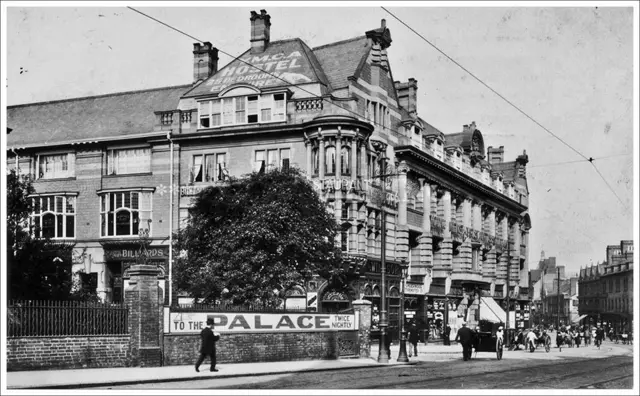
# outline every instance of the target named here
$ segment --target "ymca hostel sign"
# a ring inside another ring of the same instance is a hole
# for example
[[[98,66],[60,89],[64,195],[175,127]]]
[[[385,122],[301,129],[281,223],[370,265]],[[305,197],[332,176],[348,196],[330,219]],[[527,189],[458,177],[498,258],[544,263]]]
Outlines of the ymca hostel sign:
[[[298,51],[290,51],[271,54],[257,55],[248,54],[237,61],[219,71],[214,77],[207,82],[211,92],[219,92],[226,86],[237,83],[246,82],[258,88],[273,85],[282,85],[286,81],[292,84],[312,82],[312,78],[308,77],[311,73],[311,68],[307,61],[303,59],[302,54]]]
[[[213,319],[217,331],[225,333],[250,332],[276,332],[333,331],[358,330],[358,322],[354,314],[323,314],[289,313],[278,314],[270,313],[217,313],[195,312],[170,312],[169,324],[165,324],[165,332],[176,333],[199,333],[206,325],[207,319]]]

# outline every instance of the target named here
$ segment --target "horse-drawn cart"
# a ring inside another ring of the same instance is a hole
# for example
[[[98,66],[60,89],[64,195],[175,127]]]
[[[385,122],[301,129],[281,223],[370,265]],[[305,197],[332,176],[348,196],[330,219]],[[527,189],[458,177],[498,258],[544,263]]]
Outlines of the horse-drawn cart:
[[[497,359],[500,360],[502,359],[504,347],[504,342],[502,338],[497,337],[495,332],[480,331],[476,333],[476,342],[474,343],[474,347],[475,353],[480,352],[489,352],[496,353]]]

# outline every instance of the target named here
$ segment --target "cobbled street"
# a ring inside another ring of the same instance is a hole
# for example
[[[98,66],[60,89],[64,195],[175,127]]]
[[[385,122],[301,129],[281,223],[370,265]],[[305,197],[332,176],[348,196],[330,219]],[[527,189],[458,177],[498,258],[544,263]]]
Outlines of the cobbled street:
[[[102,389],[527,389],[631,389],[633,385],[633,346],[609,343],[605,343],[600,349],[592,347],[553,349],[547,354],[541,347],[533,353],[522,351],[506,351],[502,360],[497,360],[494,353],[480,352],[469,362],[462,361],[461,354],[455,353],[457,346],[451,346],[451,353],[422,353],[416,365],[348,370],[234,378],[229,378],[133,385],[112,387]]]

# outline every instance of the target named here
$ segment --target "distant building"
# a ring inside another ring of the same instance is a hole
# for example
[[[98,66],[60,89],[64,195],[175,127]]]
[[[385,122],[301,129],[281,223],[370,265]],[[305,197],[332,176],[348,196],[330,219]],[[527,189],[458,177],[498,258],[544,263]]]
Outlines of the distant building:
[[[586,315],[585,322],[595,325],[603,325],[618,331],[624,330],[628,331],[632,330],[633,317],[633,240],[622,240],[619,245],[609,245],[606,249],[607,260],[580,270],[579,280],[581,293],[579,299],[579,311],[581,315]]]

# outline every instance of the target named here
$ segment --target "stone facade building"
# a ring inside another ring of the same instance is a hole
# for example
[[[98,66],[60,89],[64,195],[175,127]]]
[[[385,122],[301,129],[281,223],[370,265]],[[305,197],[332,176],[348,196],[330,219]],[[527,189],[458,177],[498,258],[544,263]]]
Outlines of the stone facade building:
[[[153,257],[162,267],[161,280],[169,276],[170,232],[186,220],[192,197],[207,186],[224,182],[227,175],[239,176],[263,168],[295,166],[305,171],[343,229],[337,241],[357,279],[346,293],[329,289],[322,278],[283,292],[294,305],[331,313],[349,307],[352,300],[363,298],[373,302],[375,312],[381,301],[381,228],[386,227],[387,290],[391,327],[398,326],[402,263],[409,264],[405,310],[436,338],[445,322],[454,323],[459,315],[476,324],[482,317],[483,300],[511,298],[518,305],[528,304],[528,232],[531,227],[526,169],[528,158],[525,151],[511,162],[504,159],[504,147],[486,147],[484,138],[474,121],[451,133],[443,133],[417,115],[417,80],[394,81],[388,52],[393,39],[385,23],[359,37],[311,48],[301,39],[271,41],[271,18],[264,10],[250,13],[250,50],[218,70],[218,50],[209,42],[194,44],[193,82],[188,85],[8,107],[8,165],[34,177],[38,209],[33,217],[47,236],[74,243],[80,254],[75,268],[97,275],[97,290],[106,300],[119,300],[128,269],[136,254],[133,242],[140,227],[150,227]],[[383,186],[381,174],[389,174]]]
[[[579,309],[580,315],[587,315],[586,322],[595,325],[605,325],[617,332],[633,330],[633,309],[633,240],[622,240],[619,245],[608,245],[606,251],[607,261],[581,269],[579,279],[580,288],[579,303]]]

